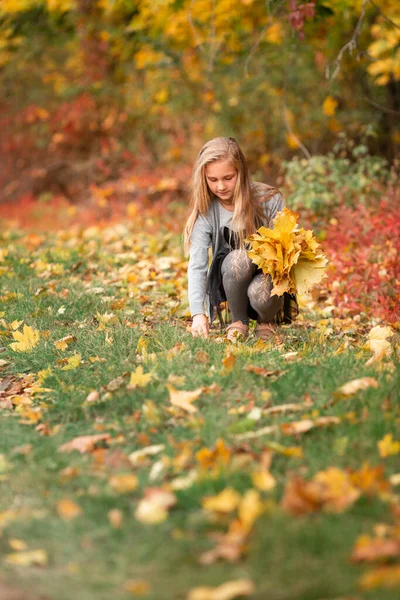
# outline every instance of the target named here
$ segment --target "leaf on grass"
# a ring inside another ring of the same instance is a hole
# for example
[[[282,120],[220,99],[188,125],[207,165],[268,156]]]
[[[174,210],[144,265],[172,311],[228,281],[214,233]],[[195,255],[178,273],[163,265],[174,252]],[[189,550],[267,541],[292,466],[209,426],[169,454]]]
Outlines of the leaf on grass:
[[[289,412],[295,412],[304,410],[308,410],[309,406],[306,406],[302,404],[288,403],[289,404],[284,404],[273,406],[262,411],[264,416],[267,415],[284,413]]]
[[[187,600],[234,600],[241,597],[253,595],[255,592],[255,586],[252,581],[244,579],[238,579],[223,584],[214,588],[206,586],[202,586],[194,588],[190,591],[187,597]]]
[[[287,482],[282,500],[282,508],[290,514],[297,516],[306,514],[322,510],[338,513],[342,512],[348,508],[357,500],[360,495],[360,491],[354,487],[351,478],[348,473],[335,467],[331,467],[322,472],[317,473],[311,481],[306,481],[297,476],[291,479]]]
[[[352,561],[357,562],[366,562],[383,561],[400,556],[400,539],[396,539],[380,537],[373,538],[367,535],[361,535],[356,541],[352,554]]]
[[[152,445],[148,446],[136,451],[132,452],[129,456],[129,460],[133,466],[139,466],[150,456],[156,455],[165,449],[165,444],[159,444],[157,445]]]
[[[13,538],[8,541],[10,548],[15,551],[23,551],[27,549],[27,544],[24,540]]]
[[[400,565],[394,565],[374,569],[367,572],[359,579],[359,585],[362,589],[369,590],[379,587],[392,588],[400,586]]]
[[[107,516],[111,526],[115,529],[120,529],[122,525],[123,519],[123,514],[121,510],[117,509],[112,509],[108,511]]]
[[[393,434],[386,434],[378,443],[379,452],[381,457],[385,458],[389,456],[396,455],[400,453],[400,442],[393,440]]]
[[[266,378],[274,376],[279,376],[283,374],[284,373],[280,370],[271,370],[264,368],[252,365],[246,365],[245,368],[246,371],[251,372]]]
[[[145,580],[141,579],[133,579],[127,581],[124,585],[124,590],[128,593],[132,594],[135,596],[144,596],[149,594],[151,590],[151,584]]]
[[[252,481],[254,486],[258,489],[262,491],[269,491],[273,489],[276,485],[276,481],[272,474],[267,470],[259,470],[252,473]]]
[[[136,519],[147,524],[157,524],[165,521],[168,515],[168,509],[172,507],[176,502],[176,496],[170,491],[159,488],[147,488],[143,499],[139,502],[135,512]]]
[[[244,494],[238,508],[238,516],[240,520],[241,524],[246,530],[250,531],[258,517],[264,512],[265,508],[263,503],[260,498],[260,495],[258,491],[254,489],[248,489]]]
[[[335,396],[341,397],[345,397],[350,396],[361,390],[365,390],[371,387],[378,388],[378,383],[376,379],[371,377],[365,377],[363,378],[355,379],[348,382],[337,389],[334,393]]]
[[[369,365],[375,362],[382,360],[385,356],[389,356],[392,352],[392,348],[390,343],[387,338],[391,338],[394,334],[393,330],[389,327],[375,326],[370,330],[368,337],[367,348],[373,352],[373,356],[367,361],[366,365]]]
[[[77,340],[76,336],[70,334],[66,336],[57,341],[54,342],[56,348],[62,351],[65,351],[72,342],[76,342]]]
[[[70,452],[76,450],[83,454],[84,453],[92,452],[98,442],[108,440],[111,438],[110,434],[104,433],[106,434],[98,434],[82,436],[79,436],[65,443],[59,447],[59,452]]]
[[[110,486],[114,492],[121,494],[128,493],[136,489],[139,485],[139,481],[136,475],[132,473],[126,474],[117,474],[110,477],[109,482]]]
[[[199,398],[199,397],[203,392],[203,387],[190,391],[184,391],[176,390],[171,384],[166,384],[167,389],[168,387],[170,397],[170,401],[172,405],[180,408],[190,413],[194,413],[198,411],[197,407],[193,406],[192,403]]]
[[[68,358],[65,365],[60,369],[64,370],[73,370],[77,368],[81,363],[81,354],[77,353],[76,352],[73,356]]]
[[[235,510],[238,506],[240,502],[241,498],[240,494],[232,488],[226,488],[215,496],[208,496],[202,499],[202,504],[203,508],[209,511],[212,511],[224,513],[229,513]]]
[[[57,501],[57,512],[59,516],[63,519],[67,521],[72,520],[81,515],[83,511],[82,511],[81,507],[72,500],[67,498]]]
[[[27,567],[35,565],[36,566],[46,566],[48,563],[48,556],[46,551],[42,549],[38,549],[34,550],[19,552],[15,552],[7,554],[5,558],[5,562],[10,565]]]
[[[33,349],[39,342],[40,335],[38,330],[36,330],[29,326],[25,324],[23,328],[23,332],[15,331],[12,332],[12,335],[16,342],[10,344],[10,346],[13,351],[20,352],[29,351]]]
[[[222,364],[226,372],[227,371],[231,371],[233,368],[236,362],[236,356],[230,352],[228,352],[224,358],[222,360]]]
[[[131,373],[130,381],[126,389],[136,389],[140,387],[144,387],[148,385],[152,379],[152,373],[143,373],[143,368],[140,364],[133,373]]]

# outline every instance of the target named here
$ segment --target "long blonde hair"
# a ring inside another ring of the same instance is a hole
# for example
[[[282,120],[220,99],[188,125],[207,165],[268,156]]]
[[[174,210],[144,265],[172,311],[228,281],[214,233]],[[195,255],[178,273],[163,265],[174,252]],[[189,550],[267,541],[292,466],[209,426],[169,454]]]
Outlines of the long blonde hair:
[[[211,204],[212,196],[206,181],[205,170],[206,165],[216,161],[229,160],[236,170],[238,175],[233,195],[234,210],[232,220],[233,229],[237,230],[241,247],[243,247],[245,237],[255,232],[262,223],[263,214],[259,200],[252,191],[250,178],[246,159],[236,140],[231,137],[217,137],[206,143],[201,149],[194,164],[189,190],[190,212],[184,231],[184,250],[187,255],[190,249],[190,238],[195,222],[199,215],[205,216]],[[266,186],[268,188],[267,197],[275,194],[278,190],[272,187]]]

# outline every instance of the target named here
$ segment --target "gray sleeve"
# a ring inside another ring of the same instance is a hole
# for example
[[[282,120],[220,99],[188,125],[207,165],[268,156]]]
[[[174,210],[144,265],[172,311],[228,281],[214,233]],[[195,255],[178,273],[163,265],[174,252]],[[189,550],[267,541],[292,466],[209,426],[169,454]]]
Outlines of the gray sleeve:
[[[211,225],[206,218],[199,216],[196,221],[190,239],[190,255],[188,269],[188,292],[189,304],[191,316],[198,314],[205,314],[205,309],[204,304],[206,289],[206,282],[208,266],[208,250],[212,242],[212,230]]]
[[[266,219],[266,226],[273,227],[273,221],[277,213],[283,210],[285,203],[282,193],[278,192],[271,198],[269,200],[262,203],[262,207],[265,219]]]

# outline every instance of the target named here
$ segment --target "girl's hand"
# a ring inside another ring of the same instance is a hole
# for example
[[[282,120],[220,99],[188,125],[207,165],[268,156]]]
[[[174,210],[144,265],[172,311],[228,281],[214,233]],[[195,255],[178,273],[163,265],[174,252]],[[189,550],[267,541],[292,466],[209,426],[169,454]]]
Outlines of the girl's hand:
[[[198,314],[193,317],[193,319],[191,328],[191,332],[194,337],[200,336],[201,337],[207,338],[209,333],[209,322],[207,317],[203,314]]]

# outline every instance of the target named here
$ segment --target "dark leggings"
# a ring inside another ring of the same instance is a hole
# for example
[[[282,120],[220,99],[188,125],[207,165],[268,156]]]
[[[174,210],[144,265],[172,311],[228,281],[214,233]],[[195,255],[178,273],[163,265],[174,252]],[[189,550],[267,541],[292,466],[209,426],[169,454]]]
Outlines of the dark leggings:
[[[282,306],[283,302],[283,298],[275,295],[271,297],[270,293],[273,287],[270,275],[256,274],[257,268],[248,257],[245,250],[232,250],[225,258],[222,263],[221,270],[223,286],[232,315],[232,322],[241,320],[244,324],[248,324],[249,320],[247,311],[249,300],[252,308],[257,312],[257,322],[262,323],[266,323],[273,322],[278,311]]]

